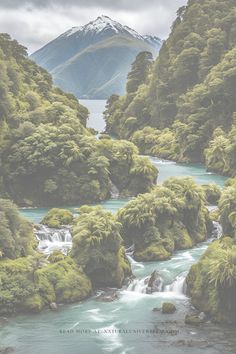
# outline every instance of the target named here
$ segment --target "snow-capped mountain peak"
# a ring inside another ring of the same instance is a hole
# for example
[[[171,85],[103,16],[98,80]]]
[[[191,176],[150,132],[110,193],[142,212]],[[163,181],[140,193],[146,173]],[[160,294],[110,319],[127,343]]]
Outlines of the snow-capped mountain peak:
[[[131,28],[111,19],[107,16],[103,15],[85,25],[78,27],[73,27],[41,48],[30,57],[53,74],[54,83],[68,92],[72,92],[79,98],[107,99],[111,95],[115,93],[121,95],[125,94],[126,79],[132,63],[139,52],[146,51],[151,52],[155,58],[161,46],[158,37],[142,36]]]
[[[139,34],[139,33],[127,26],[123,26],[123,25],[107,16],[103,15],[101,15],[94,20],[83,26],[77,27],[73,27],[62,35],[62,37],[66,37],[77,36],[81,34],[81,33],[86,34],[90,33],[93,34],[98,34],[103,33],[107,31],[114,34],[115,35],[121,34],[130,36],[134,38],[142,40],[151,43],[149,44],[154,44],[155,41],[150,39],[149,36],[143,36]],[[154,37],[157,38],[159,37]]]

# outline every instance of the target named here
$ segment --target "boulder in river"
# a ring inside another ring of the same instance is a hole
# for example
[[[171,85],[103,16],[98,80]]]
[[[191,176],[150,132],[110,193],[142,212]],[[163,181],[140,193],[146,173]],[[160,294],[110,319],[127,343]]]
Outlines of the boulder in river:
[[[97,302],[98,301],[105,302],[112,302],[119,299],[118,294],[116,290],[111,290],[109,289],[105,291],[101,294],[96,297]]]
[[[185,318],[185,324],[196,326],[198,326],[204,321],[199,317],[201,316],[193,315],[186,315]]]
[[[150,294],[154,292],[161,292],[162,290],[162,286],[163,284],[162,279],[158,271],[155,270],[151,275],[150,279],[149,279],[146,291],[147,294]]]
[[[162,305],[162,313],[165,314],[172,314],[176,311],[176,307],[173,303],[169,302],[164,302]]]
[[[51,302],[49,306],[52,311],[57,311],[58,309],[58,307],[56,303],[54,302],[52,302],[52,304]]]

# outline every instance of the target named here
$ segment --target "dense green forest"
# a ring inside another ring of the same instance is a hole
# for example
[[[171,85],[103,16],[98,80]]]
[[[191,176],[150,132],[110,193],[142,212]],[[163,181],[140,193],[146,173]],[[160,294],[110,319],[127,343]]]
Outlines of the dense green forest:
[[[229,175],[235,175],[236,167],[235,113],[236,107],[236,5],[234,0],[189,0],[188,5],[179,9],[169,37],[163,44],[158,58],[153,62],[150,55],[143,53],[139,55],[133,65],[127,81],[127,93],[124,97],[111,96],[107,103],[105,114],[107,125],[107,131],[121,138],[128,138],[136,144],[142,153],[154,155],[183,162],[205,162],[209,170]]]
[[[131,142],[106,140],[99,140],[85,127],[88,114],[87,109],[79,104],[77,100],[73,95],[65,93],[57,88],[53,87],[51,76],[44,70],[28,59],[26,50],[6,34],[0,34],[0,41],[0,196],[14,200],[19,205],[54,205],[63,203],[68,204],[100,201],[109,197],[114,183],[121,194],[134,195],[141,191],[147,191],[155,183],[157,176],[157,171],[146,158],[139,157],[137,148]]]

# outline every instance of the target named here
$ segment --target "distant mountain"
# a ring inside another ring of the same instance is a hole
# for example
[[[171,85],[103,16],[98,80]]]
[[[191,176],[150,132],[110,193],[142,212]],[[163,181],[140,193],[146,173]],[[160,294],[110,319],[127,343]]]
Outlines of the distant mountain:
[[[46,69],[52,74],[55,84],[59,86],[66,91],[74,93],[78,98],[83,98],[104,99],[115,93],[120,95],[125,93],[125,86],[127,75],[130,69],[131,64],[134,60],[137,54],[142,51],[150,51],[156,56],[162,44],[161,38],[147,35],[143,36],[139,34],[134,30],[115,21],[106,16],[102,16],[82,27],[74,27],[64,33],[31,55],[31,59]]]

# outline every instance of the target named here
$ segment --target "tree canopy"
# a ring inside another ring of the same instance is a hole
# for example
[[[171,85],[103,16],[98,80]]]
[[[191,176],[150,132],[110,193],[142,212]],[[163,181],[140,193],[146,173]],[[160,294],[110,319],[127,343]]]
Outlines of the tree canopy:
[[[235,1],[231,0],[189,0],[187,6],[181,7],[178,12],[169,37],[163,44],[158,57],[149,67],[149,73],[142,76],[133,69],[141,62],[139,57],[130,72],[133,82],[135,76],[140,85],[131,92],[128,88],[126,95],[122,97],[115,97],[107,102],[105,117],[107,124],[107,131],[123,138],[128,138],[136,143],[142,153],[155,155],[184,162],[205,162],[209,170],[230,175],[235,175],[236,168],[235,161],[235,142],[236,80],[236,35],[236,12]],[[218,133],[221,128],[222,134]]]
[[[49,205],[85,203],[96,202],[110,197],[112,184],[116,184],[121,194],[135,195],[141,191],[148,191],[156,181],[157,172],[146,159],[138,158],[138,151],[133,144],[126,142],[110,141],[106,139],[99,141],[86,126],[88,112],[72,94],[68,94],[53,86],[51,76],[44,70],[28,59],[25,48],[20,45],[6,34],[0,34],[0,179],[0,196],[14,200],[19,205]],[[144,166],[143,171],[140,167],[142,161]],[[120,172],[124,169],[124,177]],[[140,168],[135,168],[136,164]]]

